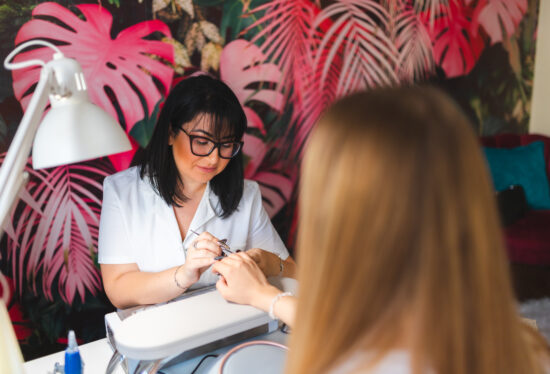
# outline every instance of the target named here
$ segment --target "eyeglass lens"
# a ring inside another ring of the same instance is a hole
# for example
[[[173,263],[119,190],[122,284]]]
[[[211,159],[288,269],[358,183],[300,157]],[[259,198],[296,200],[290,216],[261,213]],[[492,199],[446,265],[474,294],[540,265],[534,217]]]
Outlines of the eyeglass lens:
[[[194,137],[191,144],[193,153],[199,156],[207,156],[212,152],[216,145],[214,142],[206,138],[198,137]],[[237,154],[240,148],[240,143],[236,142],[227,142],[219,144],[219,155],[223,158],[231,158]]]

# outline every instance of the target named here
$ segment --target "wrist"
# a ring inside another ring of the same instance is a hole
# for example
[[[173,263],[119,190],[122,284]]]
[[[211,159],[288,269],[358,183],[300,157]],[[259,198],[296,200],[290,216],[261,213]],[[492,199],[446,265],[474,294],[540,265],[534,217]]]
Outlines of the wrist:
[[[282,291],[275,287],[268,284],[263,286],[256,291],[256,297],[255,295],[249,304],[253,306],[266,312],[268,312],[270,307],[271,302],[276,295],[282,292]]]
[[[270,276],[280,276],[282,273],[282,269],[284,268],[283,261],[279,256],[272,253],[269,253],[270,259],[269,264],[270,262],[269,270],[270,268],[269,275]]]
[[[271,301],[269,307],[268,314],[271,319],[275,320],[279,319],[275,314],[275,308],[280,299],[284,297],[292,297],[293,293],[288,291],[286,292],[281,292],[274,296]]]
[[[193,283],[189,281],[188,270],[186,264],[182,264],[176,268],[174,275],[174,281],[176,285],[179,289],[183,291],[188,289],[192,284]]]

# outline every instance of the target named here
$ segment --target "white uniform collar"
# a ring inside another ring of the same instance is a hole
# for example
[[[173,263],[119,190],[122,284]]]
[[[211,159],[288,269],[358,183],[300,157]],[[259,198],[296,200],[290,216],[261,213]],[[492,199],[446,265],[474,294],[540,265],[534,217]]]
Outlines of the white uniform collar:
[[[217,195],[212,191],[210,186],[210,182],[208,182],[194,216],[190,225],[190,229],[198,232],[202,232],[201,228],[211,219],[217,216],[216,209],[220,209],[219,204],[219,199]]]

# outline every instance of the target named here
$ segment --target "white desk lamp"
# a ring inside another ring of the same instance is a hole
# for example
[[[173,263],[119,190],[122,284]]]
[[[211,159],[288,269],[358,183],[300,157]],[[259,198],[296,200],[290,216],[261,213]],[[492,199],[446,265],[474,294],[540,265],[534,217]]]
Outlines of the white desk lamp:
[[[3,228],[19,193],[28,180],[28,174],[24,170],[32,145],[33,151],[33,167],[37,169],[57,166],[91,159],[130,150],[131,145],[126,135],[118,123],[101,109],[89,101],[86,85],[81,67],[76,60],[65,57],[55,45],[41,40],[33,40],[20,45],[11,52],[4,61],[5,68],[11,70],[41,65],[40,78],[0,169],[0,239],[3,233]],[[23,373],[22,358],[5,306],[5,301],[0,299],[0,372]],[[17,63],[10,63],[14,56],[27,47],[38,45],[47,46],[55,51],[52,61],[31,60]],[[40,120],[48,102],[48,95],[51,106],[49,112]],[[3,275],[0,273],[4,294],[8,292]]]
[[[75,59],[66,58],[56,46],[43,40],[32,40],[18,46],[7,57],[4,62],[5,69],[13,70],[38,65],[42,66],[38,83],[6,155],[0,171],[0,238],[7,219],[21,189],[25,186],[28,176],[24,170],[32,145],[33,151],[33,168],[38,169],[52,167],[91,159],[130,150],[131,145],[126,135],[118,123],[100,108],[89,101],[85,79],[79,64]],[[52,48],[55,52],[51,61],[32,60],[16,63],[10,63],[14,56],[27,47],[40,45]],[[39,121],[49,101],[52,106],[41,122]]]

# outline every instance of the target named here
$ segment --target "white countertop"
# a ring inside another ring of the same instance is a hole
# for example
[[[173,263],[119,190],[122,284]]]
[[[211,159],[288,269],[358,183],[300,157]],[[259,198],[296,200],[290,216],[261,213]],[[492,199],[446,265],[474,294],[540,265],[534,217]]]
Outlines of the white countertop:
[[[102,374],[106,372],[107,365],[112,355],[112,350],[106,338],[89,343],[84,344],[79,347],[82,359],[84,363],[84,374]],[[64,360],[64,351],[60,351],[34,360],[28,361],[24,363],[24,368],[27,374],[41,374],[52,373],[56,362],[63,364]],[[201,355],[166,369],[161,369],[161,372],[167,374],[188,374],[193,371],[205,355]],[[274,332],[258,336],[248,340],[268,340],[282,343],[286,342],[287,335],[277,330]],[[206,373],[213,365],[216,359],[207,359],[201,365],[195,374]],[[235,345],[224,347],[210,353],[221,355],[226,352]],[[120,366],[115,370],[115,374],[125,374]]]

